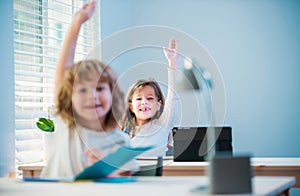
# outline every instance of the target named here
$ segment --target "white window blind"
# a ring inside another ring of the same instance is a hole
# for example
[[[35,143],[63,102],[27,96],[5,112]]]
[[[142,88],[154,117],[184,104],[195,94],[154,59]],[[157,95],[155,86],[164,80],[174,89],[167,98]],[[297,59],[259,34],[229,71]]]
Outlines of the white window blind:
[[[73,0],[14,0],[14,53],[15,75],[15,111],[16,159],[16,165],[38,162],[42,162],[44,157],[44,141],[43,132],[36,127],[36,120],[40,117],[52,117],[54,77],[55,77],[55,68],[63,40],[69,27],[72,15],[84,4],[91,1]],[[76,50],[75,61],[81,60],[87,57],[88,53],[95,48],[100,41],[100,25],[99,0],[96,11],[92,18],[84,24],[81,30]],[[92,58],[99,58],[100,54],[95,52],[96,56],[88,56]]]

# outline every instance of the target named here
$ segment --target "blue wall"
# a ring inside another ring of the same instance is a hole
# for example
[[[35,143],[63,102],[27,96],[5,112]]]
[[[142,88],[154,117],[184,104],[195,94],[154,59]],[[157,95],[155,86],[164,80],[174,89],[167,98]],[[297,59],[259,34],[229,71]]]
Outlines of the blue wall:
[[[300,106],[299,102],[300,94],[300,76],[300,59],[299,55],[300,47],[300,1],[294,0],[281,1],[277,0],[234,0],[220,1],[212,0],[208,1],[198,0],[154,0],[150,1],[140,0],[102,0],[101,5],[102,37],[105,39],[124,29],[142,25],[158,25],[175,28],[188,34],[200,42],[208,51],[217,64],[224,81],[226,96],[227,109],[225,123],[233,126],[234,136],[234,148],[236,153],[243,152],[249,152],[258,157],[300,157],[300,147],[298,143],[300,141],[299,126]],[[114,62],[120,68],[116,70],[122,75],[124,70],[136,65],[136,58],[144,54],[138,54],[125,58],[119,58]],[[300,189],[292,189],[291,195],[300,195]],[[142,34],[145,39],[152,36],[151,34]],[[154,57],[161,57],[157,53]],[[124,88],[128,88],[128,84]]]
[[[13,46],[13,1],[1,1],[0,6],[0,24],[1,28],[0,35],[0,60],[1,58],[0,85],[1,92],[0,101],[0,122],[1,126],[0,135],[1,140],[0,145],[1,152],[0,155],[0,177],[5,176],[14,171],[15,152],[14,141],[14,129],[15,131],[14,122],[15,115],[14,108],[14,70],[13,57],[14,53]]]
[[[111,35],[111,34],[124,29],[124,28],[128,28],[130,20],[130,5],[128,0],[115,0],[111,1],[105,0],[101,2],[100,8],[101,16],[101,25],[102,29],[101,30],[102,38],[105,38]]]
[[[174,28],[187,34],[199,41],[208,52],[216,63],[224,81],[227,105],[225,123],[233,126],[234,136],[234,148],[237,153],[249,152],[256,157],[300,157],[299,145],[300,137],[299,131],[300,101],[300,76],[300,60],[299,56],[300,46],[300,1],[289,0],[285,1],[273,0],[235,0],[219,1],[213,0],[209,1],[189,0],[184,1],[176,0],[159,0],[145,1],[133,0],[115,1],[102,0],[101,5],[101,24],[102,38],[106,38],[121,30],[142,25],[157,25]],[[122,65],[118,71],[122,73],[124,66],[128,68],[136,63],[132,56],[115,62]],[[145,34],[141,36],[146,39],[152,35]]]

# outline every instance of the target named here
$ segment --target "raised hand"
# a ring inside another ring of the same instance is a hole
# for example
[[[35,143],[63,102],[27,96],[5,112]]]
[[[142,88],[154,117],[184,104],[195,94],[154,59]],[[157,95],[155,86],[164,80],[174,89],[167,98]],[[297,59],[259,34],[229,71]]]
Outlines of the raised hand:
[[[164,46],[163,50],[164,54],[169,64],[169,67],[174,69],[178,69],[178,47],[177,40],[175,38],[171,38],[173,39],[170,39],[169,44],[169,48],[165,48]]]
[[[96,0],[94,0],[90,3],[85,4],[80,10],[78,10],[73,16],[73,20],[75,20],[81,24],[88,20],[93,14],[95,10],[96,6]]]

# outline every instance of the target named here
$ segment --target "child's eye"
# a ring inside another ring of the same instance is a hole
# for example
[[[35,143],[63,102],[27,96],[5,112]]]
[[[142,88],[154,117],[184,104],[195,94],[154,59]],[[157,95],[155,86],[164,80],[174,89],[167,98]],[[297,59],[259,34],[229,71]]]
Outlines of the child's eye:
[[[141,100],[143,99],[141,98],[136,98],[136,100],[140,101]]]
[[[79,88],[79,92],[84,93],[87,91],[85,88],[81,88],[80,90]]]
[[[98,91],[102,91],[104,88],[101,86],[100,86],[95,89]]]
[[[149,100],[153,100],[155,98],[151,97],[146,98]]]

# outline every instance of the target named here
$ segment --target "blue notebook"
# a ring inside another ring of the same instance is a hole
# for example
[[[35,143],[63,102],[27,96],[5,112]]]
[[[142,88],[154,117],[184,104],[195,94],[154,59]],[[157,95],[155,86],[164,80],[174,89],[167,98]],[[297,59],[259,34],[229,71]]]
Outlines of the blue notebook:
[[[92,165],[86,168],[81,172],[74,177],[72,178],[46,178],[48,177],[38,178],[24,177],[23,180],[26,181],[32,181],[59,182],[69,182],[83,180],[93,180],[97,182],[98,182],[102,181],[98,179],[106,178],[106,177],[111,174],[119,168],[135,158],[137,156],[141,154],[146,151],[150,150],[153,147],[142,147],[138,148],[126,147],[121,147],[116,151],[108,155],[102,159],[98,161]]]

